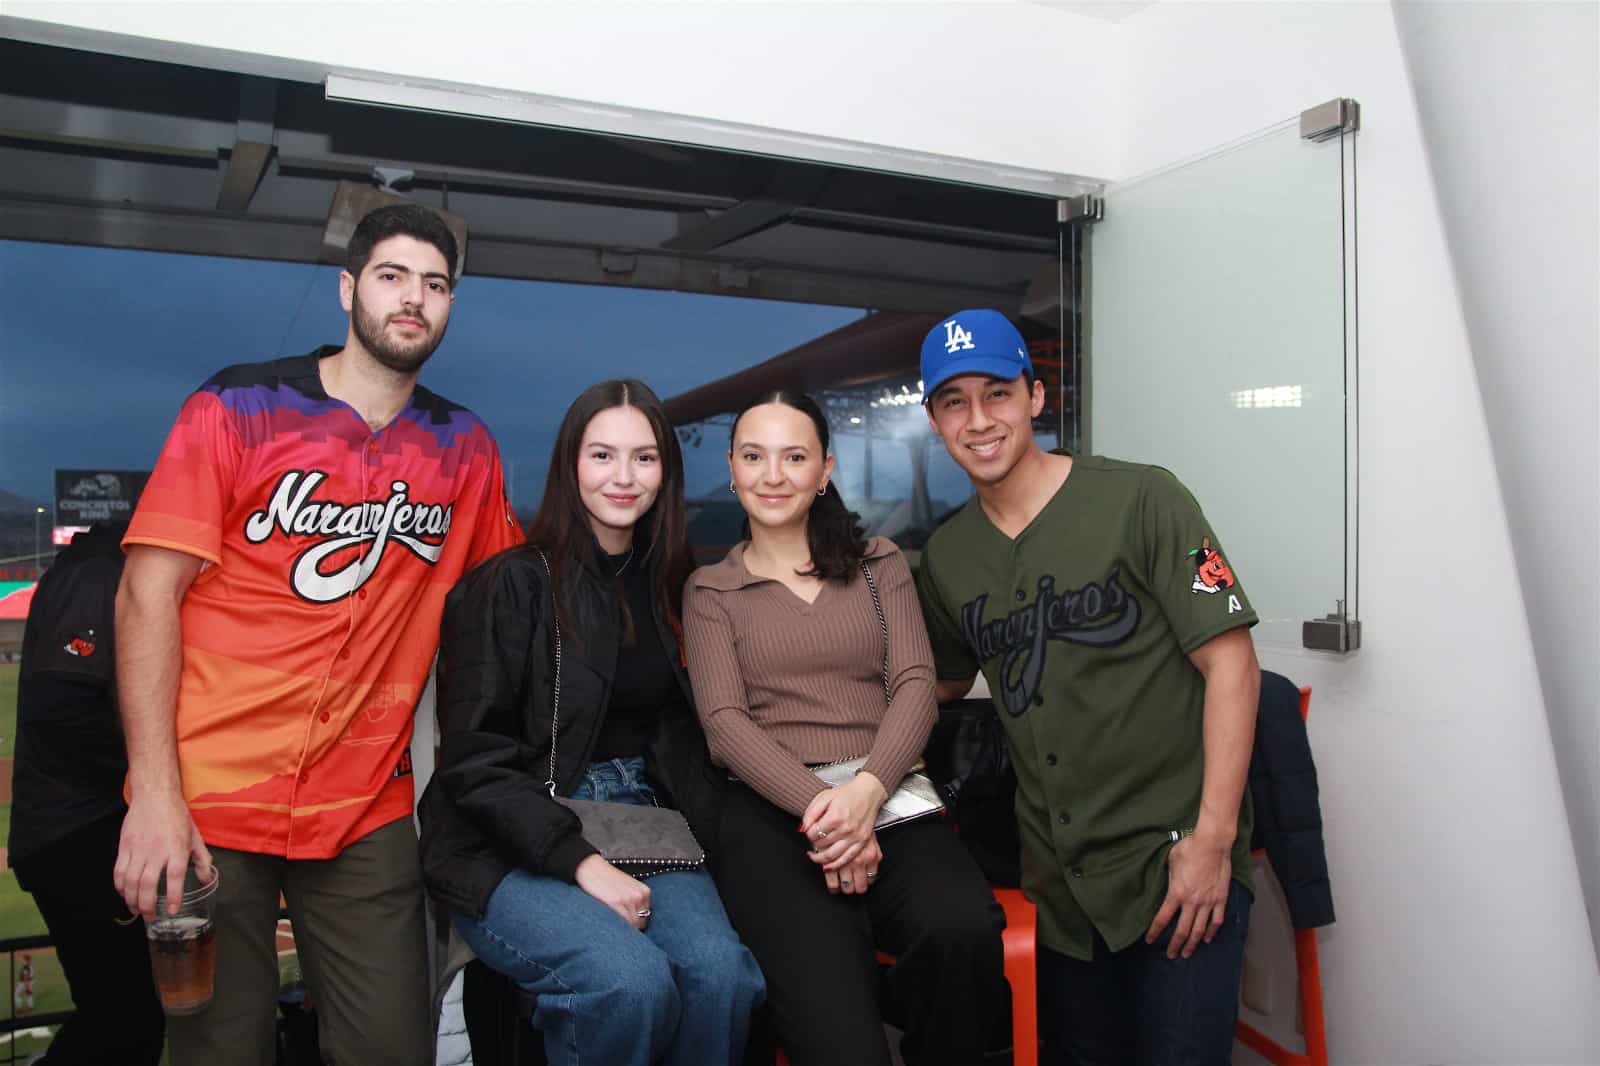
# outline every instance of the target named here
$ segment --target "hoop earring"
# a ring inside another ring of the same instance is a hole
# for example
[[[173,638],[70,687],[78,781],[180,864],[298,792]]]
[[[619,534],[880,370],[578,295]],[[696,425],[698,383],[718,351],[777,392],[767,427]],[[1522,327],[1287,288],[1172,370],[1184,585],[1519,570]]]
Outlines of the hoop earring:
[[[817,491],[816,495],[820,497],[824,496],[828,487],[825,482],[824,485]]]
[[[729,488],[731,492],[737,493],[737,490],[734,481],[730,478]]]

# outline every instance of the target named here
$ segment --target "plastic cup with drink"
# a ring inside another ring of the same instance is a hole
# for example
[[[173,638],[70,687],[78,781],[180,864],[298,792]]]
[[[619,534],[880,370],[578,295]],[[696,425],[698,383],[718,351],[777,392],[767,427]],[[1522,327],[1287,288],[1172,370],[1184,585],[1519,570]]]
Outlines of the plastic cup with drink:
[[[212,867],[209,880],[202,881],[191,864],[186,872],[180,906],[175,914],[169,914],[167,894],[164,884],[157,896],[155,917],[145,923],[153,971],[162,1008],[169,1015],[195,1014],[208,1006],[212,998],[215,967],[215,932],[213,906],[220,879],[219,871]]]

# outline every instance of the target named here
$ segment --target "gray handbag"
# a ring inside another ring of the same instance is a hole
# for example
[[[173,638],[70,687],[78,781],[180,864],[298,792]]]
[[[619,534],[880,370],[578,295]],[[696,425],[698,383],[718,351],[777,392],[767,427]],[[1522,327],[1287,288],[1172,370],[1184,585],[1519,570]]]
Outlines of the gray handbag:
[[[552,599],[551,621],[555,648],[552,723],[549,775],[546,785],[552,798],[579,816],[583,838],[596,848],[605,860],[635,878],[645,878],[664,872],[697,869],[704,864],[706,856],[683,815],[677,811],[651,806],[574,799],[557,795],[555,754],[560,710],[562,645],[558,612],[555,608],[553,579],[542,549],[538,553],[551,583]]]

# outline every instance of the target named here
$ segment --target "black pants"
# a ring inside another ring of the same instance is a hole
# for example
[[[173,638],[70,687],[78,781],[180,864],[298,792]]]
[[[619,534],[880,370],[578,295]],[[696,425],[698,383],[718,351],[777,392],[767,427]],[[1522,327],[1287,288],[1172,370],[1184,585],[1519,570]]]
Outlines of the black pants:
[[[798,831],[798,819],[761,798],[742,784],[729,784],[714,874],[733,925],[762,967],[767,980],[768,1002],[780,1043],[794,1066],[888,1066],[891,1060],[883,1028],[875,948],[898,956],[887,977],[886,992],[906,1012],[904,1059],[915,1066],[971,1066],[981,1063],[994,1020],[1006,1001],[1001,939],[1005,916],[969,853],[940,819],[930,818],[902,824],[878,835],[884,855],[873,889],[863,895],[829,895],[821,868],[807,857],[808,842]]]
[[[1049,1066],[1227,1066],[1231,1058],[1251,894],[1237,882],[1231,882],[1223,924],[1211,943],[1201,943],[1190,958],[1167,959],[1166,950],[1177,920],[1172,921],[1153,945],[1142,940],[1114,953],[1096,932],[1093,942],[1093,960],[1079,961],[1039,945],[1037,955],[1041,1030]]]
[[[143,922],[119,925],[114,920],[128,913],[112,882],[122,820],[120,813],[101,819],[14,863],[19,884],[31,893],[53,939],[77,1014],[58,1031],[43,1063],[54,1066],[155,1066],[162,1053],[165,1019],[156,996]]]

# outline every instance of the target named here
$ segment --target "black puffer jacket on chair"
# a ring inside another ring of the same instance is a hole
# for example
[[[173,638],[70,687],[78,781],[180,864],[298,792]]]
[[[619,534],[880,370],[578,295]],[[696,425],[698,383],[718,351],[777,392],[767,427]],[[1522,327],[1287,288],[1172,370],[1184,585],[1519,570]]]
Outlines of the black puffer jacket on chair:
[[[1294,928],[1301,929],[1331,925],[1335,919],[1322,827],[1317,776],[1300,704],[1300,689],[1284,676],[1263,670],[1255,739],[1249,772],[1249,786],[1255,814],[1252,849],[1265,849],[1273,871],[1283,889]]]

